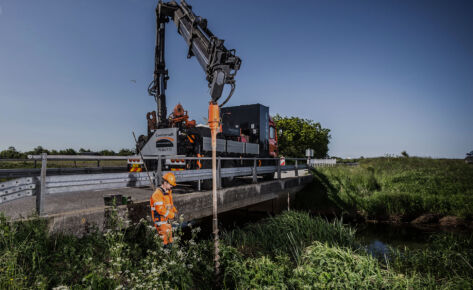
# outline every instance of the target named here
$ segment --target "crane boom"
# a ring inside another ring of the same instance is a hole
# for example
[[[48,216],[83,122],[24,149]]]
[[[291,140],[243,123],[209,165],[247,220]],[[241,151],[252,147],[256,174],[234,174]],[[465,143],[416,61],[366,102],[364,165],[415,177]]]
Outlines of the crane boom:
[[[166,116],[167,118],[166,97],[165,92],[169,76],[166,68],[164,55],[165,47],[165,24],[171,20],[175,23],[178,32],[184,39],[188,47],[188,58],[195,56],[206,74],[212,102],[216,103],[221,98],[225,84],[232,86],[230,92],[221,105],[222,106],[229,100],[235,88],[235,82],[234,78],[241,65],[241,59],[235,55],[235,49],[228,50],[224,45],[224,40],[218,38],[207,28],[207,20],[195,15],[191,6],[182,0],[179,4],[174,1],[164,3],[159,1],[156,11],[157,32],[156,37],[154,78],[148,89],[149,94],[155,98],[158,108],[157,126],[161,128],[168,126]]]

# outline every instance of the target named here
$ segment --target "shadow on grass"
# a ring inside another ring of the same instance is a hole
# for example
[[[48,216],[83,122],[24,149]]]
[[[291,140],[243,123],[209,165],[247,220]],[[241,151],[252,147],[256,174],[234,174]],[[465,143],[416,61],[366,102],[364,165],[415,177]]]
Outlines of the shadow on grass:
[[[311,173],[314,177],[313,182],[307,186],[300,192],[296,196],[295,205],[296,209],[305,210],[311,213],[328,217],[339,217],[345,214],[350,214],[356,211],[356,207],[345,202],[339,196],[339,190],[331,183],[326,175],[316,170],[311,170]],[[356,201],[354,198],[353,201],[356,205]]]

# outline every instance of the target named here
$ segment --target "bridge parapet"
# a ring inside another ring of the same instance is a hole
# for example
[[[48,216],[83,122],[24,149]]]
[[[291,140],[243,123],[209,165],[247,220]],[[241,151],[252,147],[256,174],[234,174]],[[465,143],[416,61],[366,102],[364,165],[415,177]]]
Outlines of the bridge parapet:
[[[80,197],[68,194],[50,196],[47,204],[51,207],[45,209],[46,213],[42,218],[48,220],[50,232],[63,232],[80,236],[86,232],[88,228],[93,227],[103,230],[112,207],[108,206],[90,206],[99,202],[103,203],[103,197],[112,194],[116,194],[132,197],[134,203],[118,206],[120,214],[127,217],[133,224],[144,218],[149,218],[150,213],[149,204],[149,198],[152,192],[149,188],[121,188],[123,189],[106,190],[95,192],[90,192]],[[286,201],[288,194],[292,196],[313,180],[311,175],[307,175],[276,180],[219,189],[218,194],[218,205],[219,213],[250,206],[273,200],[281,200]],[[183,214],[185,222],[206,217],[212,216],[212,191],[201,191],[174,195],[174,202],[179,211],[179,215]],[[30,197],[29,203],[34,209],[34,197]],[[27,199],[12,202],[19,202],[24,206]],[[63,205],[63,211],[58,211],[59,205]]]

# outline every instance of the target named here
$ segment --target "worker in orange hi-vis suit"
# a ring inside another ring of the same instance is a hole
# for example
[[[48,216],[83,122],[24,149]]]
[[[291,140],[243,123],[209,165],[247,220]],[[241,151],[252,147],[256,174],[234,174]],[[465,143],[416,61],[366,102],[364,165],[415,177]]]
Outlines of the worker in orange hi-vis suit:
[[[155,226],[163,240],[164,245],[167,245],[172,242],[172,226],[168,221],[174,218],[177,211],[173,203],[172,192],[172,187],[176,186],[176,179],[174,174],[169,172],[163,176],[163,182],[159,188],[153,193],[150,200],[151,212],[152,217]]]

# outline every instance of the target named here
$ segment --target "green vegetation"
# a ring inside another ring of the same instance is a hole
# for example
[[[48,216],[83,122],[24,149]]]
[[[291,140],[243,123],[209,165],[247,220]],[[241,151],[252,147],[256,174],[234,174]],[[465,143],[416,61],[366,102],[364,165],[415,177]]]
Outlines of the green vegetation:
[[[86,167],[97,167],[98,165],[97,161],[88,161],[86,160],[76,161],[49,160],[48,159],[47,164],[47,168],[63,168]],[[41,160],[37,161],[36,166],[34,160],[14,161],[4,161],[0,160],[0,169],[26,168],[41,168]],[[127,166],[127,160],[100,160],[100,166],[107,167],[112,167],[116,166],[118,167],[123,166]]]
[[[318,217],[314,218],[307,213],[291,211],[246,227],[223,233],[221,249],[221,275],[216,282],[213,275],[212,246],[209,240],[195,240],[199,229],[192,229],[191,237],[184,240],[180,229],[175,232],[175,244],[169,248],[163,248],[154,228],[145,221],[125,229],[123,222],[113,210],[110,228],[103,234],[93,230],[81,238],[64,235],[48,235],[45,224],[37,220],[15,223],[0,218],[0,289],[32,288],[45,289],[62,285],[77,289],[114,289],[118,288],[157,289],[169,288],[188,289],[209,289],[213,288],[244,289],[265,288],[280,289],[323,288],[377,289],[382,288],[441,289],[450,288],[454,289],[473,287],[473,267],[472,238],[461,238],[453,236],[437,236],[431,246],[422,250],[392,249],[392,258],[382,257],[378,259],[369,255],[355,239],[355,231],[337,220],[330,222]]]
[[[328,150],[328,145],[331,137],[330,134],[330,129],[322,128],[321,123],[316,123],[311,120],[298,118],[299,117],[283,117],[277,114],[273,119],[278,130],[282,131],[282,134],[278,134],[278,146],[279,154],[290,157],[305,157],[305,150],[309,148],[313,149],[315,158],[322,158],[327,156]]]
[[[358,160],[360,166],[341,166],[326,168],[319,168],[314,171],[315,180],[313,185],[302,194],[298,204],[305,208],[311,210],[330,208],[351,213],[358,212],[369,218],[380,219],[386,219],[396,217],[403,221],[410,221],[424,214],[429,213],[444,215],[453,215],[469,219],[473,218],[473,167],[462,160],[435,159],[411,157],[401,157],[397,158],[382,158],[362,159]]]
[[[50,150],[46,149],[41,146],[38,146],[31,151],[23,152],[17,151],[14,147],[10,147],[6,150],[0,151],[0,169],[27,168],[41,168],[41,161],[34,162],[36,161],[26,159],[28,155],[38,155],[42,153],[46,153],[49,155],[77,155],[91,152],[91,150],[80,148],[78,152],[71,148],[62,150]],[[53,168],[87,167],[97,167],[98,165],[97,161],[70,161],[48,160],[48,167]],[[96,153],[105,156],[129,156],[134,154],[134,151],[127,149],[122,149],[117,153],[112,150],[102,150]],[[127,166],[127,160],[100,160],[100,166],[110,167],[117,166]],[[4,161],[1,159],[23,159],[25,160],[11,161]]]
[[[50,155],[76,155],[86,153],[91,153],[93,152],[89,149],[80,148],[79,151],[75,151],[75,150],[71,148],[60,150],[56,150],[54,149],[50,150],[46,149],[41,146],[37,146],[37,147],[30,151],[23,152],[17,151],[15,147],[11,146],[4,150],[0,151],[0,159],[26,159],[28,155],[38,155],[42,153],[46,153]],[[120,156],[127,156],[135,154],[135,150],[126,149],[122,149],[118,152],[114,152],[113,150],[108,150],[107,149],[96,152],[98,155],[111,156],[117,155]]]

